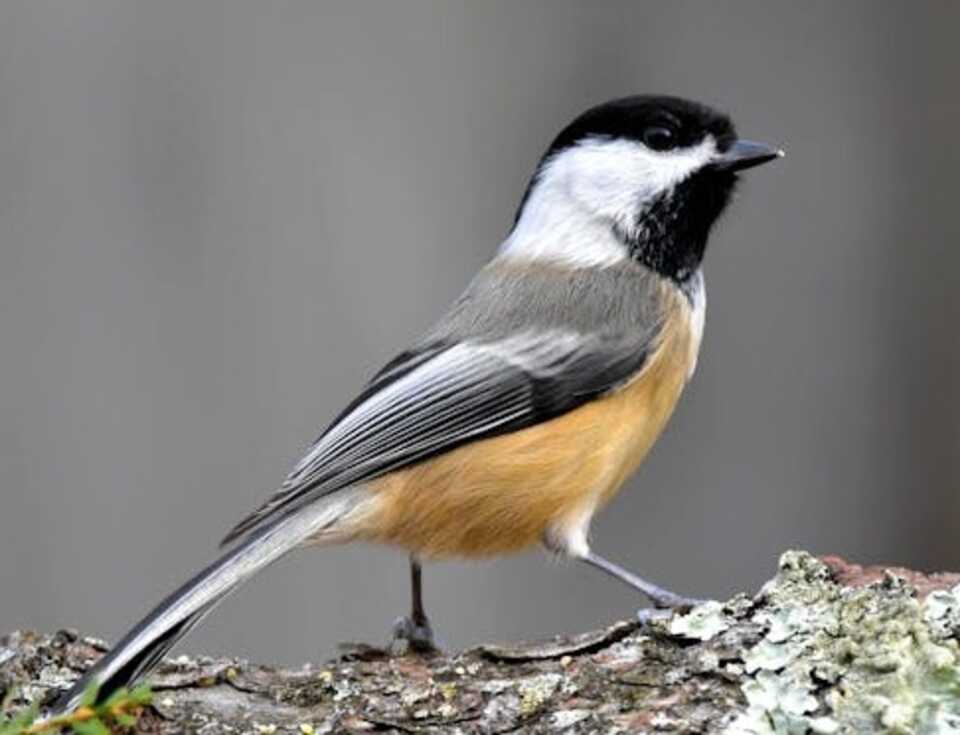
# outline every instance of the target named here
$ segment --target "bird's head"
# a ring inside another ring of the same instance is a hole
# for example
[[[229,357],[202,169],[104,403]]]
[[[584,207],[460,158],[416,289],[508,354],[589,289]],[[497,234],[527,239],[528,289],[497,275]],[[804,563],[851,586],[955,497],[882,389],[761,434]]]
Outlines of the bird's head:
[[[680,282],[698,269],[710,228],[729,201],[739,172],[782,156],[783,152],[769,146],[739,139],[729,117],[701,104],[668,96],[635,96],[611,101],[586,111],[563,129],[543,155],[518,211],[516,223],[504,249],[563,260],[575,265],[604,265],[629,256]]]

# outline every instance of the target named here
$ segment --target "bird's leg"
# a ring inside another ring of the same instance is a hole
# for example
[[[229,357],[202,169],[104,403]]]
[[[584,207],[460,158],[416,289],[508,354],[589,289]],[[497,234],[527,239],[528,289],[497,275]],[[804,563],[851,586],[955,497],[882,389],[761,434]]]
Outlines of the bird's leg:
[[[420,562],[415,555],[410,555],[411,593],[412,601],[410,617],[400,617],[394,625],[391,649],[393,653],[402,655],[410,650],[421,652],[428,652],[436,650],[431,627],[424,608],[422,596],[422,570]]]
[[[660,587],[651,582],[643,579],[618,565],[591,551],[577,557],[583,561],[622,581],[641,592],[649,598],[656,608],[667,609],[687,609],[702,603],[704,600],[685,597]],[[654,616],[640,612],[641,619],[647,619]]]
[[[426,615],[423,603],[422,592],[422,567],[419,561],[416,557],[411,556],[410,561],[411,585],[411,620],[416,626],[429,628],[429,622]]]

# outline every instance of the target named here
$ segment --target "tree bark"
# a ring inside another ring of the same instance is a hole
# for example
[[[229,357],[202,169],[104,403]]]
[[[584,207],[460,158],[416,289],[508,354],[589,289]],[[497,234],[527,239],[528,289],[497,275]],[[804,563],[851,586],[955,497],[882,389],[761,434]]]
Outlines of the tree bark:
[[[742,733],[960,733],[960,574],[925,575],[901,569],[861,568],[836,558],[818,559],[800,551],[783,554],[777,575],[752,598],[742,594],[725,603],[707,603],[684,615],[673,615],[647,623],[621,622],[602,630],[546,642],[491,645],[451,654],[394,656],[372,646],[350,645],[338,660],[290,671],[233,659],[182,656],[165,662],[151,678],[155,702],[141,717],[138,731],[156,733],[207,732],[266,733],[388,732],[395,733],[602,733],[627,732]],[[7,706],[14,711],[35,700],[49,701],[105,650],[101,642],[63,630],[51,636],[17,631],[0,640],[0,690],[17,689]]]

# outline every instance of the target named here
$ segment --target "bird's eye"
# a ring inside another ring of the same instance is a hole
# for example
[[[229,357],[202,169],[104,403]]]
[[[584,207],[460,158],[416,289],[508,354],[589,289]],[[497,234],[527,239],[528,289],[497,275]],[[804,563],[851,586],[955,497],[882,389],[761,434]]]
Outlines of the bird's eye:
[[[673,148],[675,144],[675,136],[674,131],[669,128],[661,126],[654,126],[646,129],[643,134],[643,142],[650,149],[658,151],[664,151]]]

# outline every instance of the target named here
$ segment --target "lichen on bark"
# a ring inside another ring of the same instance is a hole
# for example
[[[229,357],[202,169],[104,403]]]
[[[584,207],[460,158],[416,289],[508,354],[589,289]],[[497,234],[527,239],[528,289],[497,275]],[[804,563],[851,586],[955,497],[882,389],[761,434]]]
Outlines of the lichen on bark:
[[[379,648],[353,644],[335,661],[294,670],[276,669],[240,660],[182,656],[165,662],[152,677],[155,701],[138,726],[145,732],[324,733],[328,732],[533,733],[695,732],[700,733],[921,733],[960,732],[960,576],[926,576],[904,570],[862,569],[836,559],[820,560],[800,551],[785,553],[776,576],[753,597],[741,596],[650,623],[623,622],[595,632],[534,643],[489,645],[449,655],[392,657]],[[18,686],[11,709],[50,699],[105,649],[99,641],[64,632],[49,636],[20,632],[0,640],[0,690]]]
[[[779,575],[760,592],[760,605],[752,618],[766,629],[763,638],[743,655],[746,679],[741,687],[750,705],[730,726],[730,733],[828,733],[847,732],[936,733],[960,732],[960,662],[957,639],[960,628],[960,587],[932,591],[921,601],[910,584],[892,572],[866,587],[841,586],[828,565],[805,554],[789,552],[781,558]]]

